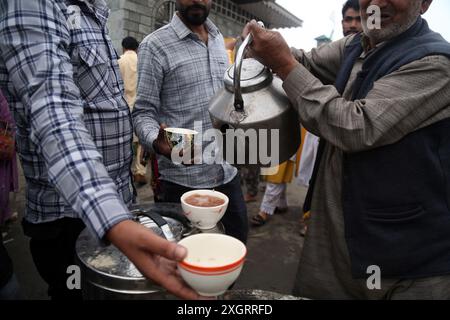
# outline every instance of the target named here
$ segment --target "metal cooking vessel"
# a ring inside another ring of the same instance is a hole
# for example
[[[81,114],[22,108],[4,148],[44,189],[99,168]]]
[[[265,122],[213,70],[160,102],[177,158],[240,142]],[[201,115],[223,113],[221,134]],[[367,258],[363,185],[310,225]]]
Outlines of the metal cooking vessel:
[[[85,229],[80,235],[76,244],[76,259],[82,273],[82,290],[83,298],[87,300],[131,300],[176,299],[173,295],[169,294],[161,287],[143,276],[136,268],[132,262],[113,245],[103,246]],[[200,232],[198,229],[194,228],[183,214],[180,204],[165,203],[149,204],[133,206],[130,211],[135,215],[135,221],[149,228],[158,235],[172,241],[178,242],[183,237]],[[208,232],[224,233],[223,227],[220,223],[216,229]]]
[[[228,291],[223,295],[222,299],[225,300],[310,300],[305,298],[293,296],[270,291],[253,289],[234,289]]]
[[[214,96],[210,103],[209,111],[213,126],[221,131],[223,140],[223,155],[225,160],[233,164],[255,164],[265,167],[272,167],[289,159],[295,154],[301,142],[299,117],[282,88],[282,80],[272,74],[270,70],[254,59],[243,59],[246,49],[253,39],[250,33],[241,46],[237,54],[236,63],[227,70],[224,81],[225,87]],[[279,139],[273,142],[271,135],[264,134],[263,128],[270,131],[274,129],[278,130]],[[257,135],[257,142],[249,139],[250,133],[249,129],[256,129]],[[267,155],[276,154],[278,150],[279,156],[271,159],[267,164],[267,159],[262,159]],[[234,156],[227,155],[227,150],[234,147]],[[242,129],[247,132],[247,137],[243,131],[235,131],[235,129]],[[236,155],[237,151],[241,152],[241,159]],[[262,140],[265,135],[267,143]],[[242,158],[242,152],[246,156]]]

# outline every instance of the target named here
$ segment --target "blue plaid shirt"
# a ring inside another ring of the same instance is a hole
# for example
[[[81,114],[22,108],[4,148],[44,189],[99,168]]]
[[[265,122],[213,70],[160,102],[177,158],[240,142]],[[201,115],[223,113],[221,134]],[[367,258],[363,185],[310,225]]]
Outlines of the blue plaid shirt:
[[[80,218],[100,239],[116,223],[130,218],[127,206],[133,198],[129,171],[132,159],[132,125],[129,109],[123,97],[123,87],[117,61],[118,57],[107,34],[106,25],[109,10],[104,0],[81,1],[57,0],[1,0],[0,5],[0,87],[4,92],[12,110],[17,124],[17,145],[27,184],[27,199],[25,219],[32,223],[50,222],[65,217]]]
[[[170,127],[177,127],[204,131],[213,128],[208,110],[209,101],[224,85],[224,76],[229,63],[223,37],[215,25],[208,19],[205,24],[208,31],[208,43],[206,44],[182,22],[175,13],[170,24],[161,28],[145,38],[139,49],[139,53],[137,98],[133,112],[133,119],[137,136],[142,144],[151,151],[153,142],[157,137],[160,125],[164,123]],[[209,164],[212,158],[204,158],[204,163],[190,166],[176,165],[168,159],[162,156],[158,156],[159,171],[161,179],[192,188],[212,188],[229,182],[237,175],[237,169],[227,163],[219,164]],[[203,150],[214,149],[206,140],[203,144]],[[195,121],[201,122],[201,128],[195,128]]]

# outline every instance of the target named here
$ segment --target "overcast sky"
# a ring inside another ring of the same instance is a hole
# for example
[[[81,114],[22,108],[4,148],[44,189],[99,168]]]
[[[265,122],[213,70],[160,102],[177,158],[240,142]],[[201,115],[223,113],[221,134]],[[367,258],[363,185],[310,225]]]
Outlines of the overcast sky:
[[[334,29],[333,40],[336,40],[342,37],[342,31],[341,22],[342,16],[341,9],[346,0],[276,0],[276,2],[304,21],[303,28],[295,28],[279,30],[283,35],[290,46],[308,50],[316,46],[316,41],[313,39],[321,35],[331,36]],[[450,41],[450,0],[434,0],[429,11],[424,15],[433,30],[442,34],[447,41]]]

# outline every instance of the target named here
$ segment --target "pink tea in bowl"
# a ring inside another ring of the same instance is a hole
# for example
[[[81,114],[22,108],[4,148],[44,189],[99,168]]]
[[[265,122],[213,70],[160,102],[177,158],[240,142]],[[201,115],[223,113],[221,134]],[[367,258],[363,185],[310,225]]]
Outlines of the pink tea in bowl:
[[[218,223],[225,213],[228,206],[229,200],[227,196],[220,192],[212,190],[196,190],[184,193],[180,199],[184,214],[191,222],[197,228],[205,230],[215,228]]]
[[[186,203],[192,206],[199,207],[209,207],[207,208],[216,207],[224,204],[225,202],[226,201],[221,198],[217,197],[208,195],[203,195],[196,193],[192,195],[191,195],[185,199]]]

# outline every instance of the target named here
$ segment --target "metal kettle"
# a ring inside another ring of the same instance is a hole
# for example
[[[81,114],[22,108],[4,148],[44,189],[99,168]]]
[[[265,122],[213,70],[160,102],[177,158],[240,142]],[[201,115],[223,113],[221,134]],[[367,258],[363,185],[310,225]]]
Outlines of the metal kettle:
[[[257,165],[263,167],[273,167],[290,159],[297,151],[301,142],[300,122],[297,112],[292,106],[282,87],[282,80],[276,76],[266,67],[254,59],[244,59],[245,53],[253,38],[250,33],[240,47],[237,54],[235,63],[226,71],[224,79],[225,87],[215,95],[210,102],[209,111],[213,127],[221,131],[222,153],[224,160],[235,165]]]

